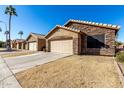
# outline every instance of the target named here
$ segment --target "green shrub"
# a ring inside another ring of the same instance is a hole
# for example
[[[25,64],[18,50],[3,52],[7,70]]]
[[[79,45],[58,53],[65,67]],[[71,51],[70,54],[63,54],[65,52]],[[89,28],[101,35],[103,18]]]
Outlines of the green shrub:
[[[120,62],[124,62],[124,52],[118,52],[116,55],[116,60]]]

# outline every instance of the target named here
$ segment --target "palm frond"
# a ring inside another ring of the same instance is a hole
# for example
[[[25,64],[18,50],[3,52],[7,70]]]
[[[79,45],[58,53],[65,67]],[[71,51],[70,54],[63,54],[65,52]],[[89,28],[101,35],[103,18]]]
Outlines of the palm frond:
[[[5,31],[5,33],[3,34],[8,35],[9,33],[9,31]]]
[[[23,35],[24,34],[23,31],[19,31],[18,34]]]
[[[11,5],[9,6],[7,6],[5,10],[5,14],[12,15],[13,15],[17,16],[16,9]]]

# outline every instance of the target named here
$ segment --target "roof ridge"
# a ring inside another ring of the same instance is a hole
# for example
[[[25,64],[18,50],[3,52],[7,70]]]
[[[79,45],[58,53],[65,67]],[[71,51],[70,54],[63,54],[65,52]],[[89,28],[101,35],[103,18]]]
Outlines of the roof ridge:
[[[70,30],[76,31],[80,31],[80,30],[73,28],[64,26],[58,25],[55,26],[58,27],[64,28]]]
[[[47,37],[55,28],[59,27],[67,30],[71,30],[71,31],[79,33],[80,31],[80,30],[73,28],[68,27],[59,25],[56,25],[53,29],[49,31],[45,37]]]
[[[31,34],[37,35],[46,36],[43,34],[31,32]]]
[[[87,24],[99,26],[108,27],[113,28],[120,29],[120,26],[118,25],[108,24],[95,22],[87,21],[81,20],[77,20],[71,19],[67,21],[64,25],[64,26],[68,24],[70,22],[77,22]]]

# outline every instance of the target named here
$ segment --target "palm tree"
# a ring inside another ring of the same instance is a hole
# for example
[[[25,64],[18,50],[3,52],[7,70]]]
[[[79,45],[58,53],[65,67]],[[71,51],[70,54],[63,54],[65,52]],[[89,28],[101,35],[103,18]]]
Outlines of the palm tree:
[[[20,39],[22,39],[22,35],[24,34],[23,31],[19,31],[18,34],[20,35]]]
[[[11,50],[11,22],[12,16],[17,16],[16,10],[12,5],[8,5],[10,6],[7,6],[5,10],[5,14],[9,15],[9,38],[8,42],[9,46],[8,44],[8,50]]]
[[[5,31],[5,33],[4,33],[6,36],[6,42],[8,39],[9,31]]]
[[[5,31],[5,33],[4,33],[6,36],[6,47],[8,47],[7,40],[8,42],[8,39],[9,31]]]
[[[0,28],[0,32],[2,32],[1,26]]]

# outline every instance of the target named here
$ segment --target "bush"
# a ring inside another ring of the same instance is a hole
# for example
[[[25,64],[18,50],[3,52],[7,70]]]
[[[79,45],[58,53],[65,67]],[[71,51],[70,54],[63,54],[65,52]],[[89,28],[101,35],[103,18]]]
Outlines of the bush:
[[[0,48],[3,48],[5,43],[6,42],[0,41]]]
[[[116,55],[116,57],[117,61],[122,62],[124,62],[124,52],[118,52]]]

